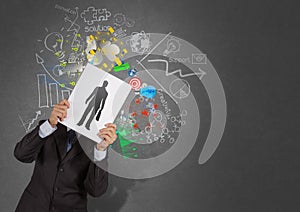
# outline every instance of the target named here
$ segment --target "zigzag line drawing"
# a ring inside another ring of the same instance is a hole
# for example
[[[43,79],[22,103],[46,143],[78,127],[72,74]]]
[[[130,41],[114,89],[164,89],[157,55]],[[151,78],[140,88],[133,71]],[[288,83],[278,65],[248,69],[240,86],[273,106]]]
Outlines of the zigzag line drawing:
[[[200,68],[197,69],[201,72],[199,73],[195,73],[183,74],[181,69],[178,69],[171,72],[170,73],[169,68],[168,64],[169,65],[167,60],[159,59],[151,59],[153,60],[148,60],[148,62],[164,62],[166,65],[166,76],[168,76],[172,75],[176,73],[179,73],[180,77],[184,78],[185,77],[192,76],[196,76],[200,75],[200,80],[202,80],[203,76],[206,75],[206,72],[205,72]]]
[[[36,111],[36,116],[32,119],[28,125],[27,130],[28,131],[29,131],[33,123],[37,120],[39,115],[41,115],[41,111],[39,110],[40,111]]]
[[[38,117],[42,114],[40,110],[38,111],[36,111],[36,116],[32,119],[29,121],[24,122],[20,115],[18,113],[18,116],[22,124],[22,126],[23,126],[26,133],[30,131],[31,129],[31,127],[36,120],[38,120]]]

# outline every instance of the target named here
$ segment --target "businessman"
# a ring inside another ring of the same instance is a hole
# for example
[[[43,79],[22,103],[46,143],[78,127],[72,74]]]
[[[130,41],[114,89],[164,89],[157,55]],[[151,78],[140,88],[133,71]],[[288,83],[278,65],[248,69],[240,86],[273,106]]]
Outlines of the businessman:
[[[100,130],[98,134],[103,140],[100,144],[92,145],[92,151],[94,151],[94,162],[90,161],[90,160],[81,147],[77,138],[77,134],[58,122],[59,118],[62,122],[67,115],[67,109],[70,106],[68,100],[62,100],[59,104],[55,105],[48,120],[39,122],[38,126],[32,131],[26,135],[16,144],[14,152],[15,157],[21,162],[28,163],[35,161],[33,174],[29,183],[22,195],[16,209],[16,212],[47,212],[51,211],[60,212],[87,212],[87,193],[94,197],[98,197],[105,193],[108,185],[108,173],[94,164],[96,163],[106,163],[106,148],[116,140],[116,126],[110,123],[105,125],[107,127]]]
[[[86,105],[88,101],[90,101],[85,111],[80,120],[77,124],[79,126],[81,126],[85,120],[90,111],[92,111],[88,120],[85,126],[87,128],[86,129],[90,130],[90,125],[93,119],[97,112],[98,110],[98,113],[96,117],[96,120],[99,121],[101,114],[102,111],[104,107],[106,99],[108,95],[106,88],[108,84],[108,81],[105,80],[102,85],[103,86],[98,87],[97,86],[86,100],[85,103]]]

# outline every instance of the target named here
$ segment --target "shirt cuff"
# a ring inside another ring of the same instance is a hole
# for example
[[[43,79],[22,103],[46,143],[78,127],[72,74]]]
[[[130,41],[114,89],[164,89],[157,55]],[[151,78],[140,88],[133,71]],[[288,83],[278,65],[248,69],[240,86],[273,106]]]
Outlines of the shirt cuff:
[[[94,161],[99,161],[103,160],[106,156],[106,152],[107,150],[102,151],[97,149],[95,145],[94,150]]]
[[[44,138],[52,134],[57,128],[57,126],[53,127],[50,124],[48,120],[46,121],[42,124],[40,125],[39,130],[39,136],[42,138]]]

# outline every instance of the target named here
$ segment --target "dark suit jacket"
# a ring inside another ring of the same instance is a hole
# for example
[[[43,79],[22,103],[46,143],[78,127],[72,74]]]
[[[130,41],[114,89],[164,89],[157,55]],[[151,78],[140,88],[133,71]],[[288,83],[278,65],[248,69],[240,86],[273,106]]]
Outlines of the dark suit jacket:
[[[67,128],[63,125],[59,123],[55,132],[44,138],[39,137],[39,126],[45,121],[40,121],[38,126],[32,131],[23,137],[21,141],[17,143],[14,152],[15,157],[21,162],[30,163],[35,161],[35,165],[32,177],[21,198],[15,212],[44,212],[48,211],[65,212],[77,211],[83,212],[87,211],[87,193],[95,197],[102,195],[107,190],[108,182],[108,173],[97,166],[88,158],[80,146],[79,142],[75,143],[70,151],[66,153]]]

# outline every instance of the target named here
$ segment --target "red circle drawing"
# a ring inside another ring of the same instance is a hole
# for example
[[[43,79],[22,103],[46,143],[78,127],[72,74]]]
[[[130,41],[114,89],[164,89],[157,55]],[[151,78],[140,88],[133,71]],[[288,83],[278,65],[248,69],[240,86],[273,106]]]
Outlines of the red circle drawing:
[[[142,84],[142,82],[139,78],[135,77],[134,77],[130,79],[129,82],[129,83],[132,87],[132,89],[136,90],[140,88]]]

